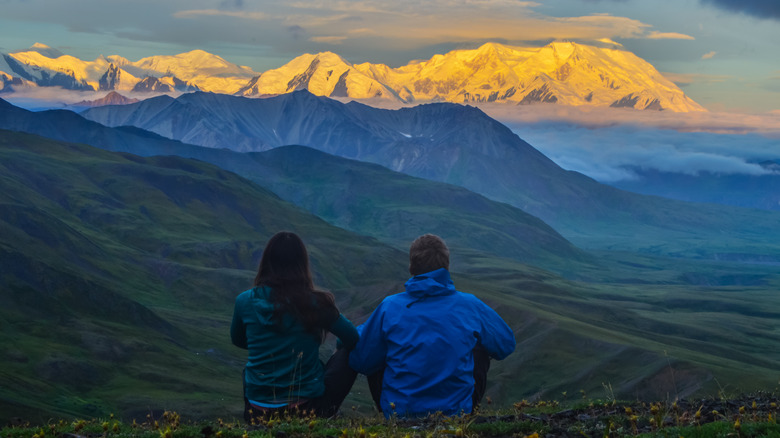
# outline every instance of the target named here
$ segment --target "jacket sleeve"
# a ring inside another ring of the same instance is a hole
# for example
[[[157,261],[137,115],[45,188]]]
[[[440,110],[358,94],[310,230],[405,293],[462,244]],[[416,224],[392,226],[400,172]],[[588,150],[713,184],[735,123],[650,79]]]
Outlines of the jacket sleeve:
[[[480,343],[487,351],[492,359],[502,360],[514,351],[516,344],[515,338],[512,330],[500,316],[491,308],[482,302],[482,331],[479,335]]]
[[[230,330],[231,341],[236,346],[240,348],[247,349],[248,347],[246,333],[246,327],[241,316],[241,312],[240,297],[236,299]]]
[[[329,329],[330,332],[337,336],[340,345],[348,349],[353,349],[356,345],[358,343],[359,337],[357,330],[354,326],[343,314],[339,314],[339,316]]]
[[[350,353],[349,365],[352,369],[364,375],[371,375],[381,370],[386,365],[387,346],[383,331],[383,308],[381,303],[364,324],[360,325],[357,329],[359,335],[359,339],[356,346]]]

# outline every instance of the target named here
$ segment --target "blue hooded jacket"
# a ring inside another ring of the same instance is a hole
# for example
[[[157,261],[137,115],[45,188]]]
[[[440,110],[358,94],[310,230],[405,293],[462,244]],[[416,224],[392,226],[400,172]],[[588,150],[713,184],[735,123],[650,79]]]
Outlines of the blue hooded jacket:
[[[386,417],[394,413],[404,417],[418,417],[439,411],[448,416],[471,412],[474,386],[472,349],[480,342],[492,358],[502,360],[515,350],[515,339],[512,331],[496,312],[474,296],[456,290],[446,269],[438,269],[412,278],[406,282],[406,292],[386,297],[364,324],[359,327],[360,339],[350,355],[350,367],[365,375],[375,374],[385,366],[381,399],[381,407]]]

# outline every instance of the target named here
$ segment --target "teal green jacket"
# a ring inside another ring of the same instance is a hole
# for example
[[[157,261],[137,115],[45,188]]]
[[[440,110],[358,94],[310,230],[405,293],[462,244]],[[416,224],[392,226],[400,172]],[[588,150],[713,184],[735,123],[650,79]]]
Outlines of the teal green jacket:
[[[324,367],[319,358],[320,340],[314,335],[307,332],[301,322],[287,314],[280,325],[272,320],[274,305],[269,301],[270,289],[266,287],[256,287],[241,293],[236,299],[233,317],[230,331],[232,343],[240,348],[248,349],[248,358],[244,375],[246,399],[270,403],[290,403],[302,399],[309,399],[321,396],[324,392]],[[318,326],[336,335],[344,347],[351,348],[355,346],[358,340],[358,334],[353,324],[335,309],[329,310],[323,309]]]

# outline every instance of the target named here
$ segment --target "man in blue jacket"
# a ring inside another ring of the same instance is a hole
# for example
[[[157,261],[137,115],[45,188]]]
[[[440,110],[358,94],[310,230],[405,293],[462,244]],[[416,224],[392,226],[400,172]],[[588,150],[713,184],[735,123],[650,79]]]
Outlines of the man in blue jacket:
[[[513,332],[495,311],[474,296],[456,290],[449,276],[449,251],[443,240],[436,235],[427,234],[415,239],[410,248],[410,273],[414,276],[405,283],[406,291],[386,297],[364,324],[359,327],[360,339],[350,355],[349,365],[355,370],[368,376],[374,400],[386,416],[418,417],[438,412],[448,415],[469,414],[484,395],[490,357],[501,360],[514,351],[515,343]]]

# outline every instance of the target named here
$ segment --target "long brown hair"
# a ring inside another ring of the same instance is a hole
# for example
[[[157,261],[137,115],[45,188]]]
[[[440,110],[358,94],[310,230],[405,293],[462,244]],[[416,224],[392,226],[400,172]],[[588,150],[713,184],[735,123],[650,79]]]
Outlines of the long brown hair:
[[[308,253],[304,244],[300,237],[294,233],[282,231],[275,234],[268,242],[263,252],[253,286],[268,286],[271,290],[270,298],[275,307],[273,319],[280,324],[284,314],[290,314],[301,322],[307,330],[322,340],[326,332],[324,327],[317,323],[322,320],[322,315],[329,314],[336,309],[334,297],[330,292],[315,289],[310,268]]]

